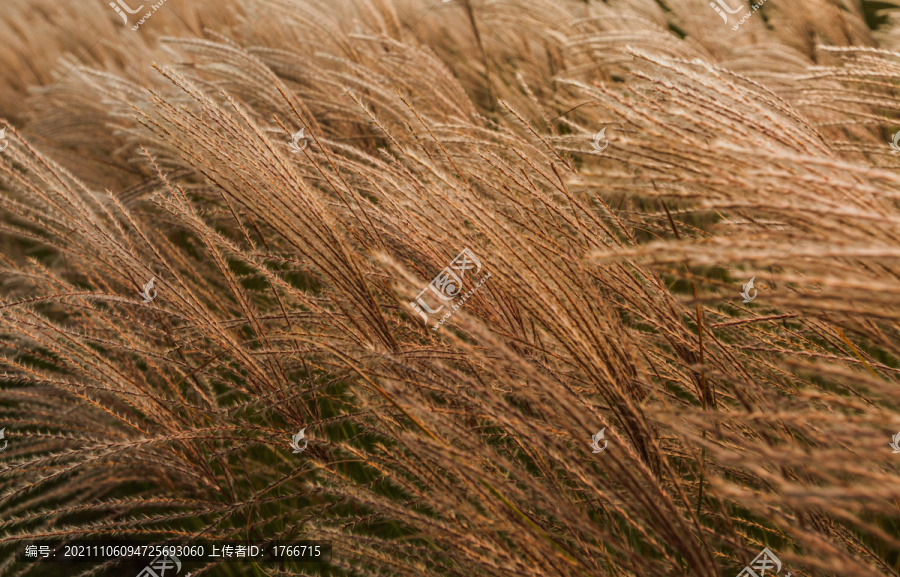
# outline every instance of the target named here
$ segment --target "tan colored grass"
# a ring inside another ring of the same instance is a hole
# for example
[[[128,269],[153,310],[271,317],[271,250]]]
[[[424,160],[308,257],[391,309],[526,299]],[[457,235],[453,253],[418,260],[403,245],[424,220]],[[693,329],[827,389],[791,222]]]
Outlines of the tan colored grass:
[[[11,146],[0,155],[2,409],[10,449],[0,455],[0,544],[38,536],[154,536],[180,534],[331,539],[338,574],[373,576],[734,575],[767,545],[794,575],[897,575],[900,460],[887,443],[899,429],[897,307],[900,294],[896,159],[890,154],[896,61],[889,31],[879,32],[880,51],[855,5],[768,0],[765,11],[732,33],[703,2],[578,2],[266,1],[166,6],[138,33],[120,27],[105,6],[77,9],[34,0],[0,18],[13,39],[0,50],[5,82],[0,94]],[[476,254],[492,277],[438,333],[429,330],[407,304],[465,246]],[[292,455],[287,442],[304,425],[312,441],[302,455]],[[290,135],[302,126],[311,139],[301,154],[289,151]],[[592,455],[589,437],[605,426],[610,448]],[[145,305],[137,290],[155,276],[159,297]],[[737,293],[754,276],[759,298],[745,306]],[[596,154],[590,138],[606,125],[610,146]],[[0,562],[2,574],[28,574],[8,553]]]

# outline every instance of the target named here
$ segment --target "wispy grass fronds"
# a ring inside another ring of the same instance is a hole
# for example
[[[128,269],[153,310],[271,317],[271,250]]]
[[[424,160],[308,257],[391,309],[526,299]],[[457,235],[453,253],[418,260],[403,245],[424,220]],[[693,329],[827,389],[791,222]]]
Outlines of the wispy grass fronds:
[[[900,427],[898,190],[890,143],[896,106],[894,46],[876,50],[860,8],[771,0],[738,31],[726,30],[714,10],[695,2],[316,2],[256,0],[245,4],[165,5],[144,31],[117,28],[110,14],[66,9],[70,30],[55,36],[82,47],[96,31],[109,37],[51,82],[56,59],[42,53],[27,72],[11,66],[3,98],[9,148],[0,153],[0,364],[0,421],[10,445],[0,456],[0,574],[29,575],[43,569],[13,562],[14,543],[40,537],[314,539],[334,541],[333,561],[325,566],[265,568],[282,575],[558,577],[737,574],[764,546],[776,552],[792,575],[897,575],[900,558],[900,461],[887,444]],[[408,304],[465,248],[479,260],[463,281],[463,294],[485,280],[437,331]],[[15,9],[1,26],[39,32],[50,25],[34,0],[35,20]],[[253,574],[254,568],[212,563],[197,574]],[[2,62],[40,51],[18,35]],[[288,441],[305,427],[307,450],[293,454]],[[603,428],[607,447],[595,454],[588,443]],[[33,85],[47,88],[16,104],[8,101]],[[739,292],[752,277],[756,298],[746,303]],[[152,277],[157,295],[148,303],[139,293]],[[82,575],[116,569],[84,565]]]

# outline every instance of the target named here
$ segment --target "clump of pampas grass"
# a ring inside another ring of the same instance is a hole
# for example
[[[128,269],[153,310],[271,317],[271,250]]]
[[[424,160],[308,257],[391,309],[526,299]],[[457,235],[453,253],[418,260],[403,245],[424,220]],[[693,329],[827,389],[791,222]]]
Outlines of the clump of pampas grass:
[[[14,563],[14,544],[34,538],[318,539],[335,543],[330,564],[267,569],[268,574],[374,576],[712,576],[736,574],[767,546],[794,576],[897,575],[900,556],[900,459],[887,444],[900,429],[898,316],[900,261],[897,160],[888,146],[898,108],[891,18],[873,34],[863,7],[847,2],[770,0],[735,32],[701,1],[363,1],[262,0],[164,5],[138,32],[122,26],[111,8],[28,0],[2,15],[0,102],[9,147],[0,154],[0,422],[9,444],[0,457],[0,573],[34,575],[44,566]],[[408,304],[464,248],[477,257],[486,282],[435,332]],[[209,563],[194,574],[254,574],[252,567]],[[80,576],[115,571],[111,563],[75,567]],[[293,454],[289,441],[303,427],[310,444]],[[608,445],[598,454],[587,445],[602,428]],[[147,303],[138,292],[153,277],[157,296]],[[745,304],[740,290],[753,277],[755,299]],[[305,147],[291,149],[291,136],[303,128]],[[605,147],[590,145],[604,128]]]

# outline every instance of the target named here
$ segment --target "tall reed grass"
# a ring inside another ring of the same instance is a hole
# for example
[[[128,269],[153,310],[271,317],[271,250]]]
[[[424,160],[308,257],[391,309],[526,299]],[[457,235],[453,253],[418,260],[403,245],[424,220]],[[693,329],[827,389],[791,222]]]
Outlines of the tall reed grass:
[[[0,156],[0,400],[9,447],[0,455],[0,575],[36,575],[44,567],[13,562],[15,542],[43,537],[320,539],[334,542],[333,562],[313,568],[208,565],[195,575],[499,576],[734,576],[767,546],[794,576],[899,575],[900,561],[900,457],[887,444],[900,428],[900,255],[897,160],[889,145],[898,109],[898,30],[891,15],[873,32],[871,3],[770,0],[734,33],[705,2],[697,1],[278,0],[169,2],[135,33],[106,6],[31,0],[10,6],[0,21],[0,106],[10,145]],[[439,331],[432,331],[408,304],[465,247],[476,255],[489,279]],[[114,575],[114,566],[65,567],[69,575]],[[294,455],[288,441],[304,426],[310,446]],[[740,287],[753,277],[759,296],[743,304]],[[602,428],[609,445],[595,454],[587,443]],[[138,292],[153,277],[158,297],[146,304]],[[288,145],[301,127],[309,139],[299,154]],[[597,153],[590,141],[605,126],[609,146]]]

